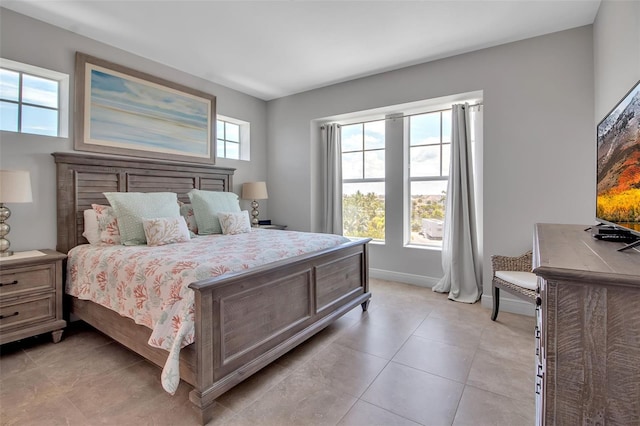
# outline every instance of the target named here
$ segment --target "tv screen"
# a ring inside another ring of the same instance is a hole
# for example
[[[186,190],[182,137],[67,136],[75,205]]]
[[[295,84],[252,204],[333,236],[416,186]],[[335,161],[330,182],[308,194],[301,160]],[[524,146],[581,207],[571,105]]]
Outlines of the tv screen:
[[[630,230],[635,234],[640,235],[640,80],[598,125],[597,130],[597,192],[596,219],[603,223]]]

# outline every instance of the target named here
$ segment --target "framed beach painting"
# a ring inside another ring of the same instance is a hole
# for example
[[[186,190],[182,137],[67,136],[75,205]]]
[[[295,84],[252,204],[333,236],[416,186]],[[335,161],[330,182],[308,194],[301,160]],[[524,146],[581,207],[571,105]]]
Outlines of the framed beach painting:
[[[74,148],[77,150],[180,161],[215,164],[215,140],[216,98],[212,95],[100,59],[77,52],[75,78],[76,99]]]

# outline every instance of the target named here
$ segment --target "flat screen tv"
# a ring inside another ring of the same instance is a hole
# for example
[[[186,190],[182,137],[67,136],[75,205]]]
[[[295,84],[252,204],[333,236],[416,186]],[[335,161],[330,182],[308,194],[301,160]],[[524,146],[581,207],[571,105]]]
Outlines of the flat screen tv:
[[[597,126],[597,180],[596,203],[596,218],[598,222],[629,232],[636,236],[640,236],[640,80],[605,117]]]

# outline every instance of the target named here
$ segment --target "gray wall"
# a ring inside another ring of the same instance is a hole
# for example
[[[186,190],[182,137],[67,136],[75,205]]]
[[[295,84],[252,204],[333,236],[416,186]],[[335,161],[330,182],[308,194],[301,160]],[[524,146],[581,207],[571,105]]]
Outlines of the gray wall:
[[[594,171],[594,115],[592,26],[586,26],[570,30],[516,42],[335,85],[271,101],[268,105],[268,180],[270,185],[271,217],[297,230],[318,230],[317,200],[319,149],[311,143],[316,132],[311,123],[314,119],[403,103],[480,90],[484,93],[483,201],[484,261],[484,287],[490,288],[490,254],[517,255],[531,248],[533,224],[537,222],[592,223],[595,202],[593,193]],[[440,251],[377,246],[371,246],[371,267],[414,276],[437,277],[442,275]]]
[[[210,82],[76,34],[30,18],[6,9],[0,9],[0,57],[70,74],[71,91],[70,106],[73,109],[74,54],[79,51],[213,94],[217,96],[217,113],[251,122],[251,162],[220,159],[217,165],[236,168],[234,179],[234,192],[240,194],[241,184],[246,181],[265,180],[267,176],[266,150],[267,106],[265,101],[253,97]],[[11,204],[12,216],[9,222],[12,228],[9,238],[15,251],[39,248],[56,248],[56,237],[55,170],[52,152],[73,150],[73,117],[70,117],[69,138],[57,138],[7,132],[0,132],[0,168],[31,170],[31,174],[34,200],[32,204]],[[267,200],[261,202],[261,216],[267,217]],[[243,201],[243,208],[247,208],[247,203]]]
[[[595,91],[595,122],[599,123],[604,117],[621,99],[640,78],[640,1],[620,1],[604,0],[601,4],[593,26],[594,38],[594,69]]]

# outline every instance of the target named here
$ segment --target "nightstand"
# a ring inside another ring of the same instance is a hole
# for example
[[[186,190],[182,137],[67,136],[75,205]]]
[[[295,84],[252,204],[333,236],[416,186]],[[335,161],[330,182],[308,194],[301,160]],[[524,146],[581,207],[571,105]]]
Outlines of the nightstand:
[[[270,225],[259,225],[258,228],[265,229],[281,230],[285,230],[287,227],[287,225],[282,225],[272,224]]]
[[[66,322],[62,318],[63,276],[63,262],[67,255],[51,250],[40,250],[44,255],[14,259],[6,258],[0,262],[0,344],[6,343],[28,337],[50,332],[54,343],[58,343],[61,339]]]

